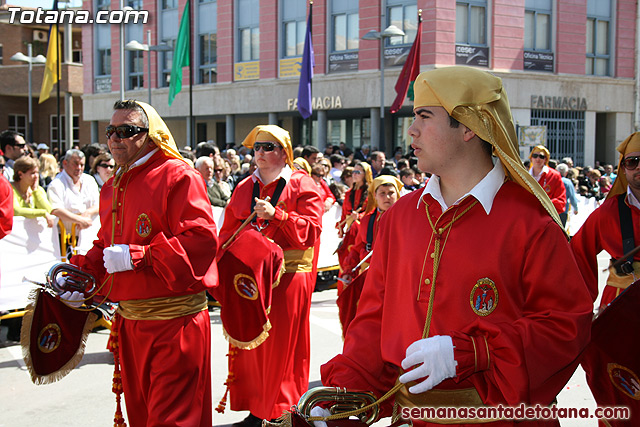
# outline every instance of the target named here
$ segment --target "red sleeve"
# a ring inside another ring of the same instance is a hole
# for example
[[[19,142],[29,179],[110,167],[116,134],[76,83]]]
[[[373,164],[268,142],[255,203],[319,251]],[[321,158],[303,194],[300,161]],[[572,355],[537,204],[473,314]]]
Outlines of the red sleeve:
[[[0,176],[0,239],[4,237],[11,232],[13,223],[13,191],[10,184],[4,176]]]
[[[366,252],[366,239],[368,223],[370,216],[366,216],[360,223],[353,225],[358,227],[355,242],[349,251],[349,252],[345,259],[344,264],[342,267],[345,274],[357,275],[357,272],[351,272],[351,271],[363,257],[363,253]]]
[[[597,256],[605,248],[613,258],[622,256],[622,243],[618,210],[618,197],[606,201],[591,213],[570,242],[572,249],[581,272],[590,292],[593,302],[598,298],[598,278],[599,274]],[[636,231],[636,240],[638,235]]]
[[[315,183],[308,175],[299,175],[299,179],[291,180],[290,185],[294,186],[293,193],[295,196],[295,202],[294,207],[286,211],[280,206],[277,206],[275,210],[275,216],[273,220],[274,225],[284,234],[288,244],[293,248],[306,249],[314,245],[320,236],[322,225],[322,216],[324,212],[324,206],[319,192]]]
[[[566,201],[566,190],[560,174],[556,171],[550,168],[549,173],[549,180],[548,184],[550,188],[549,195],[552,202],[558,213],[562,213],[565,211]]]
[[[331,199],[335,204],[335,198],[328,185],[323,179],[321,182],[321,186],[324,193],[322,199],[324,203],[327,199]]]
[[[350,214],[353,209],[353,206],[351,202],[351,195],[353,190],[349,188],[345,193],[342,209],[341,217],[340,222],[344,221],[349,214]]]

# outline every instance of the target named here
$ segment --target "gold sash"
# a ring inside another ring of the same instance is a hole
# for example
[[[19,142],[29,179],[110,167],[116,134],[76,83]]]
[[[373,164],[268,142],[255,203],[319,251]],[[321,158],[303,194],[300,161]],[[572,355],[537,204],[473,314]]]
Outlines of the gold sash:
[[[615,269],[610,267],[609,270],[609,276],[607,280],[607,285],[622,289],[625,289],[632,284],[635,280],[633,275],[618,275]],[[635,277],[640,278],[640,262],[634,261],[632,264],[634,271]]]
[[[312,270],[314,253],[314,247],[311,247],[305,250],[284,250],[285,266],[285,273],[304,272],[311,272]]]
[[[417,394],[413,394],[408,391],[409,384],[396,392],[395,397],[396,404],[401,407],[412,408],[432,408],[436,410],[441,407],[472,407],[476,408],[486,406],[482,401],[476,389],[472,388],[453,390],[443,390],[433,389],[423,393]],[[433,418],[421,418],[422,421],[438,424],[478,424],[498,421],[500,419],[479,419]]]
[[[208,309],[206,291],[200,293],[175,297],[167,297],[148,299],[132,300],[120,301],[118,309],[118,313],[126,319],[133,320],[168,320],[200,312]]]

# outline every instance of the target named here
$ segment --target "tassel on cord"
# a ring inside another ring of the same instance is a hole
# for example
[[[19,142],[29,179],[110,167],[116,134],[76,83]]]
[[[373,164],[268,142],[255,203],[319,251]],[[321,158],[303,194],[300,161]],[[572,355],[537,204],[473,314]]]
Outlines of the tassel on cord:
[[[229,357],[229,371],[228,376],[224,384],[226,387],[225,392],[218,405],[215,410],[219,413],[224,413],[226,407],[227,401],[227,397],[229,392],[230,386],[234,381],[235,377],[235,373],[233,370],[234,361],[235,357],[238,353],[239,349],[230,343],[229,352],[226,357]]]
[[[108,350],[113,353],[114,359],[114,373],[113,377],[112,390],[116,397],[116,410],[114,418],[114,427],[126,427],[127,425],[124,418],[121,407],[121,399],[123,391],[121,371],[120,369],[119,350],[118,327],[112,327],[108,343]],[[115,317],[114,322],[115,324]]]

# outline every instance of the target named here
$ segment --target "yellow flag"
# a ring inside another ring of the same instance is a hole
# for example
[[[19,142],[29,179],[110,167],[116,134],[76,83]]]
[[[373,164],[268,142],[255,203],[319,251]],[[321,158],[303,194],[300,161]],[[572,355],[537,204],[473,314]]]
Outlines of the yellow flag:
[[[60,62],[58,56],[59,50],[59,44],[57,24],[51,26],[49,37],[49,42],[47,52],[47,57],[42,85],[39,99],[39,103],[41,103],[48,99],[55,83],[59,81],[60,77]]]

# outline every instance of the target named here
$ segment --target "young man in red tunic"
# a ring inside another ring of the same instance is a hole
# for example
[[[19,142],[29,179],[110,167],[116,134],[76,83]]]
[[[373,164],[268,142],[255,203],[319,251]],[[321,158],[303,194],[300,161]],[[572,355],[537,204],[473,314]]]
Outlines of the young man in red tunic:
[[[309,320],[311,297],[315,282],[313,274],[314,245],[320,236],[324,206],[315,182],[305,171],[293,169],[293,153],[288,131],[274,125],[264,125],[255,127],[242,144],[255,151],[256,171],[237,186],[224,213],[224,221],[220,231],[220,242],[226,242],[254,210],[257,218],[251,225],[283,248],[286,269],[278,285],[272,291],[269,319],[272,326],[267,339],[254,350],[239,350],[230,362],[233,379],[229,387],[231,409],[237,411],[250,410],[249,417],[235,425],[246,427],[259,427],[263,419],[274,419],[290,408],[308,388],[310,353],[310,333]],[[234,286],[222,282],[220,286]]]
[[[212,426],[210,346],[210,322],[205,291],[213,289],[217,284],[217,267],[215,261],[217,237],[210,205],[201,176],[183,160],[165,123],[150,105],[136,101],[117,101],[107,132],[109,148],[117,164],[116,174],[102,187],[100,203],[101,228],[93,247],[85,256],[75,256],[70,261],[94,276],[99,284],[106,283],[99,293],[111,300],[120,303],[114,319],[110,343],[116,346],[114,355],[119,358],[129,426],[167,425],[178,426]],[[67,295],[67,300],[78,296]]]
[[[597,255],[604,249],[614,260],[618,260],[631,249],[623,250],[621,226],[620,204],[623,203],[628,212],[630,237],[633,241],[630,247],[632,249],[640,244],[640,133],[635,131],[616,148],[621,155],[618,170],[618,174],[613,186],[602,205],[590,215],[571,241],[571,246],[591,292],[594,302],[598,295],[598,268]],[[600,304],[600,310],[604,309],[609,303],[640,276],[640,253],[636,253],[626,272],[610,269],[606,287],[603,292]]]
[[[450,406],[477,407],[528,404],[550,405],[573,373],[578,356],[588,342],[592,302],[551,201],[523,166],[518,154],[517,141],[508,101],[500,79],[484,71],[466,67],[450,67],[424,72],[415,81],[414,121],[409,130],[419,169],[433,174],[424,190],[404,195],[382,218],[369,270],[355,318],[349,327],[342,352],[322,367],[322,384],[372,391],[380,397],[394,387],[398,408]],[[466,422],[447,419],[421,419],[416,424]],[[389,415],[392,399],[383,405],[384,413]],[[497,423],[513,424],[509,419]]]

